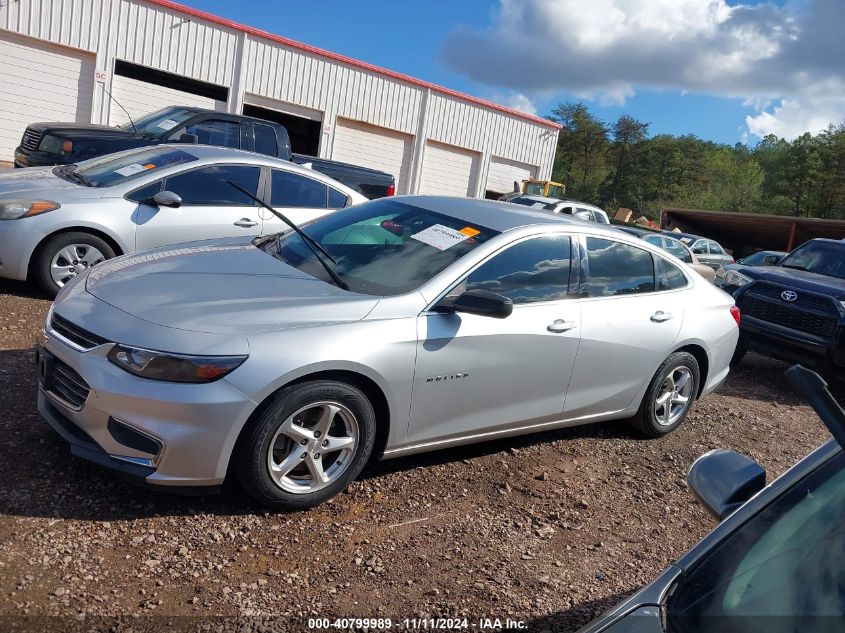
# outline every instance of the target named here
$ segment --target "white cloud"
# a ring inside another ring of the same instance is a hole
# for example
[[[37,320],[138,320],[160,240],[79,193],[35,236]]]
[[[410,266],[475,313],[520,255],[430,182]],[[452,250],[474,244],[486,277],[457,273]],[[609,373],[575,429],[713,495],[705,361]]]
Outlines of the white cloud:
[[[772,4],[729,4],[724,0],[502,0],[489,28],[456,30],[443,44],[443,58],[452,68],[482,83],[511,91],[528,100],[544,93],[565,91],[606,104],[621,104],[639,88],[669,89],[737,98],[758,106],[760,113],[747,119],[748,130],[755,135],[774,129],[792,135],[818,127],[821,119],[832,117],[823,124],[845,120],[845,100],[826,96],[845,94],[845,39],[841,35],[841,25],[845,19],[845,3],[841,0],[794,0],[783,6]]]
[[[493,99],[501,104],[519,111],[532,115],[537,115],[536,107],[531,99],[521,93],[514,92],[501,96],[494,96]]]

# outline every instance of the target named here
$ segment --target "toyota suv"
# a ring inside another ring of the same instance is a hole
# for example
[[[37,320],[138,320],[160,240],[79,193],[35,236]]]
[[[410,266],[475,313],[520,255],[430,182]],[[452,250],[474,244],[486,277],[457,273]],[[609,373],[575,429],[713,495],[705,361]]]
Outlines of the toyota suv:
[[[845,241],[818,238],[807,242],[788,255],[776,266],[752,267],[731,271],[732,282],[740,287],[735,293],[736,303],[742,312],[741,334],[734,360],[738,361],[746,351],[753,350],[783,360],[808,364],[819,367],[834,367],[840,370],[845,366]]]

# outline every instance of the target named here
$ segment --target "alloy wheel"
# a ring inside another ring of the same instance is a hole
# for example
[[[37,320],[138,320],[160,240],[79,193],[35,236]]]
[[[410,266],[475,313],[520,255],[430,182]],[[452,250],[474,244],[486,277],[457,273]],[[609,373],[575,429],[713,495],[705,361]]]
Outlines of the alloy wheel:
[[[359,428],[357,419],[350,410],[339,402],[315,402],[301,408],[288,417],[277,430],[270,443],[267,456],[267,464],[270,476],[276,485],[288,492],[299,494],[311,493],[326,487],[338,479],[350,465],[359,441]]]
[[[50,266],[50,273],[57,286],[61,287],[71,279],[91,266],[105,260],[103,253],[95,247],[87,244],[70,244],[62,248],[53,256]]]
[[[692,402],[692,392],[694,384],[692,371],[683,364],[671,370],[664,380],[653,404],[653,411],[657,423],[662,426],[671,426],[678,422],[685,414]]]

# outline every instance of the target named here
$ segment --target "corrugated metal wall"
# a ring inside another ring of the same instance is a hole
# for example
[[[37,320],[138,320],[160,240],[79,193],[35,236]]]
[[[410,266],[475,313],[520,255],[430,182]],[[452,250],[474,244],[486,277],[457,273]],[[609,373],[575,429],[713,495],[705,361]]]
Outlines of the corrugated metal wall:
[[[141,0],[0,0],[0,28],[96,53],[98,69],[112,72],[115,58],[231,88],[229,110],[239,112],[245,92],[322,111],[328,127],[321,148],[331,148],[332,125],[337,115],[412,134],[416,137],[414,180],[417,184],[426,138],[481,152],[484,158],[478,193],[483,193],[489,159],[494,156],[537,165],[540,178],[550,175],[557,137],[555,129],[372,71],[315,54]],[[95,122],[108,122],[110,105],[100,86],[95,87],[91,119]]]

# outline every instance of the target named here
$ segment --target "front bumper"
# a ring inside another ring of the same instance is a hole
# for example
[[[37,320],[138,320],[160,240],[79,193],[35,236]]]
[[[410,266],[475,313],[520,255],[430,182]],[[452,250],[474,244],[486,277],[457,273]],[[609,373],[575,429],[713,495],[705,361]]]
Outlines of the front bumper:
[[[0,277],[22,281],[26,280],[30,261],[32,254],[37,246],[46,235],[32,227],[32,219],[37,221],[38,217],[4,221],[0,221]]]
[[[741,344],[749,349],[786,362],[797,362],[810,366],[819,366],[832,365],[841,368],[845,367],[845,358],[840,354],[832,353],[832,342],[810,334],[790,329],[779,325],[743,315],[741,330]]]
[[[238,431],[255,406],[253,402],[225,380],[196,385],[159,382],[136,377],[113,365],[106,356],[112,344],[108,343],[82,352],[50,329],[41,335],[37,344],[48,356],[74,371],[90,390],[80,406],[73,406],[40,377],[38,400],[39,413],[70,445],[73,454],[152,485],[174,487],[219,486],[225,478],[229,457]],[[148,438],[150,449],[140,450],[127,445],[125,434],[114,431],[120,428]]]

